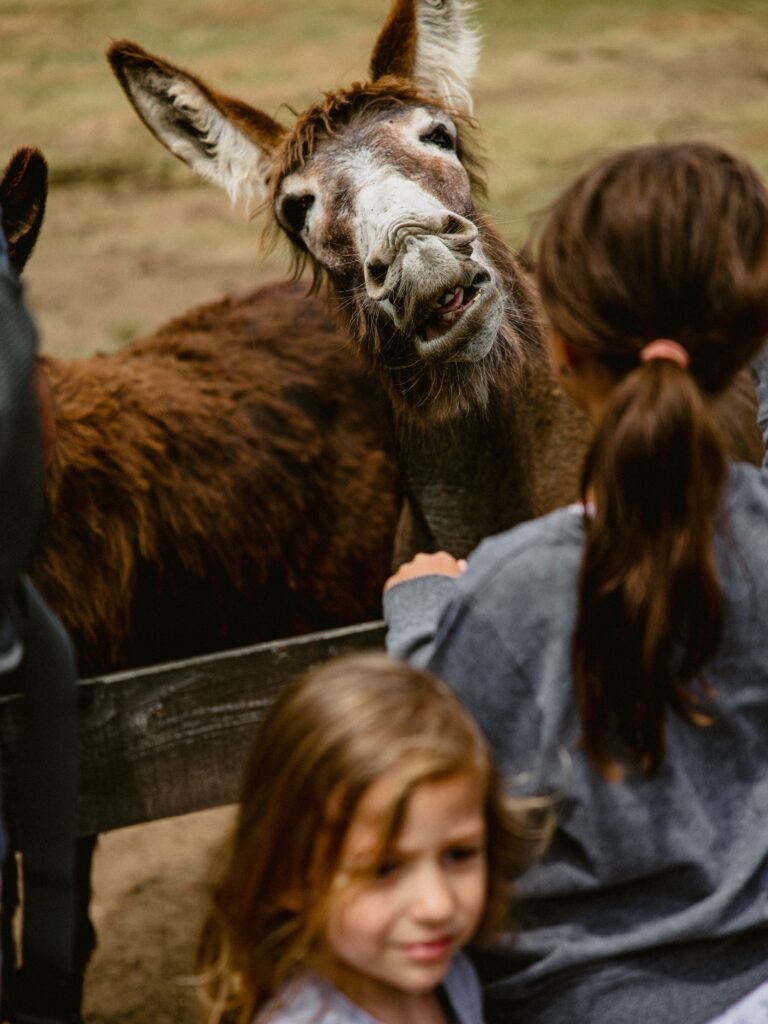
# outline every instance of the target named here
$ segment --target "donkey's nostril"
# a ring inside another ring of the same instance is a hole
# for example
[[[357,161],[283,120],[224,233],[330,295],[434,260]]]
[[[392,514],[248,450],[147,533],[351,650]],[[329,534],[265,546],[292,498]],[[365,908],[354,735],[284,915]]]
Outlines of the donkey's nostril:
[[[444,233],[449,234],[455,234],[462,231],[464,224],[455,217],[449,215],[446,219],[444,227]]]
[[[490,273],[485,270],[481,270],[474,275],[470,287],[477,288],[490,281]]]
[[[368,276],[373,283],[380,286],[385,282],[389,268],[387,264],[379,262],[369,262],[366,268]]]

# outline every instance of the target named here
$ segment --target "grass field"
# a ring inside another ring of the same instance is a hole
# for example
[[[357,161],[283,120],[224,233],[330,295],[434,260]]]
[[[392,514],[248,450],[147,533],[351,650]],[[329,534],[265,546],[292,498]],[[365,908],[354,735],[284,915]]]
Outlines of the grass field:
[[[46,224],[25,276],[47,350],[72,354],[113,349],[195,304],[283,273],[287,263],[279,250],[266,261],[260,252],[258,227],[162,149],[139,122],[110,73],[103,54],[111,39],[128,37],[207,78],[210,83],[285,120],[322,91],[365,75],[368,55],[388,4],[383,0],[0,0],[0,85],[4,102],[3,163],[19,145],[37,145],[50,161],[51,187]],[[633,142],[701,136],[739,149],[768,174],[768,0],[727,4],[614,0],[481,0],[476,13],[486,40],[476,91],[476,110],[487,148],[491,210],[512,244],[523,243],[536,216],[571,175],[598,155]],[[176,980],[189,970],[199,900],[191,887],[228,812],[214,811],[177,822],[162,822],[105,836],[96,867],[94,912],[101,940],[85,994],[87,1024],[186,1024],[196,1019],[192,990]]]
[[[217,86],[285,120],[323,90],[365,76],[368,54],[387,7],[386,0],[182,0],[0,0],[0,84],[3,88],[5,156],[21,143],[38,145],[49,159],[52,181],[47,223],[27,276],[48,349],[74,353],[113,348],[192,304],[282,272],[286,262],[279,252],[265,263],[258,247],[259,230],[221,194],[199,182],[148,135],[123,97],[102,55],[110,40],[126,36],[198,73]],[[485,0],[476,11],[486,42],[476,89],[476,109],[487,147],[491,208],[510,242],[522,243],[535,216],[573,172],[602,152],[633,142],[694,136],[720,140],[750,156],[768,172],[768,3],[590,2],[583,0]]]

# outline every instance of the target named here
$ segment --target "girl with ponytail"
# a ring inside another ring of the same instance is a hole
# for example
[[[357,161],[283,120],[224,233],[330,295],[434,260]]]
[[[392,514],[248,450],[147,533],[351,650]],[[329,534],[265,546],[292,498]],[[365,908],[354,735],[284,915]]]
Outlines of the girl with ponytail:
[[[713,145],[690,142],[627,149],[581,175],[554,203],[540,238],[536,276],[549,323],[552,366],[563,388],[589,413],[596,430],[582,470],[582,502],[485,541],[464,565],[445,553],[418,555],[389,579],[385,596],[389,651],[441,674],[473,711],[508,776],[545,780],[567,751],[571,770],[559,779],[562,812],[550,853],[519,885],[523,930],[515,944],[483,955],[489,1023],[561,1020],[705,1024],[727,1011],[768,979],[768,474],[751,466],[728,463],[713,407],[735,375],[752,363],[764,425],[768,416],[768,363],[759,353],[768,332],[768,190],[748,163]]]

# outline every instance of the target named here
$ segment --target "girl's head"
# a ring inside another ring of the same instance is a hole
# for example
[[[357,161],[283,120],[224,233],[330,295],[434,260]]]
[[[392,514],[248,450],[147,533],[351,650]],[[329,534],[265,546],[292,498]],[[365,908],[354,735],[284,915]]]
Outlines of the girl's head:
[[[599,358],[617,380],[641,365],[640,351],[654,339],[672,339],[685,348],[690,359],[690,375],[706,395],[719,394],[755,353],[768,332],[768,192],[752,166],[720,148],[700,142],[635,147],[612,156],[580,176],[554,203],[540,242],[537,271],[542,299],[552,328],[575,353],[577,374],[579,355],[590,354]]]
[[[615,155],[579,177],[555,202],[541,237],[537,272],[542,297],[552,328],[552,347],[566,388],[592,412],[597,427],[582,478],[583,495],[594,503],[595,515],[586,522],[587,542],[582,570],[579,614],[573,642],[573,665],[587,752],[603,771],[624,760],[653,773],[663,760],[665,711],[669,707],[699,725],[706,721],[689,686],[719,646],[722,632],[722,603],[712,555],[712,531],[726,472],[723,442],[708,399],[720,393],[756,352],[768,332],[768,193],[758,174],[746,162],[713,145],[691,142],[635,148]],[[646,357],[668,353],[670,345],[645,347],[660,339],[674,342],[678,359]]]
[[[471,718],[447,688],[430,674],[374,654],[340,658],[301,678],[277,700],[258,732],[244,778],[240,811],[227,863],[201,941],[199,964],[217,1020],[225,1009],[248,1021],[281,987],[311,967],[347,990],[372,977],[391,985],[432,988],[440,981],[457,946],[498,918],[507,897],[506,883],[534,854],[536,841],[506,809],[485,742]]]

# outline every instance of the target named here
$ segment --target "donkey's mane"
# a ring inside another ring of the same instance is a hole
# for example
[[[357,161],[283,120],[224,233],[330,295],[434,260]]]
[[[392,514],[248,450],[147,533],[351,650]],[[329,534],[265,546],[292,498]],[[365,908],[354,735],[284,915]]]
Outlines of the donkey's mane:
[[[390,107],[423,106],[445,111],[457,125],[457,155],[468,176],[473,197],[482,207],[487,203],[487,183],[484,166],[484,155],[478,136],[478,123],[469,115],[434,97],[429,96],[402,78],[391,76],[383,76],[374,82],[354,83],[348,88],[324,93],[323,101],[309,108],[298,116],[275,158],[269,195],[259,208],[266,210],[273,206],[278,188],[283,178],[304,166],[315,150],[319,138],[337,136],[353,119],[364,111]],[[291,247],[291,280],[296,281],[302,276],[309,261],[312,274],[310,293],[318,292],[327,275],[319,265],[309,260],[309,256],[300,239],[289,235]],[[264,225],[264,238],[268,252],[284,236],[277,222],[270,218]]]
[[[473,194],[480,198],[486,198],[486,183],[476,141],[471,136],[477,125],[473,118],[426,94],[404,80],[393,76],[385,76],[373,82],[352,84],[349,88],[324,93],[324,100],[299,115],[276,158],[272,185],[274,193],[283,177],[303,166],[314,151],[318,136],[335,136],[364,110],[386,107],[423,106],[444,110],[457,124],[459,135],[457,153],[469,176]]]

